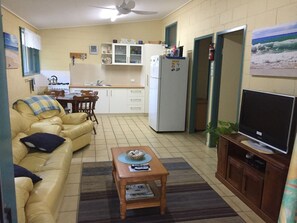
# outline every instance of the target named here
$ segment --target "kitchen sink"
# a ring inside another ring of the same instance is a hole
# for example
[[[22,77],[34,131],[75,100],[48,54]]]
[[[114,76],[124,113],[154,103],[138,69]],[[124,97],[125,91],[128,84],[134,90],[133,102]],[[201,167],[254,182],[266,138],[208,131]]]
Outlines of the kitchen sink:
[[[100,85],[96,85],[102,87],[107,87],[112,85],[110,84],[98,84]]]

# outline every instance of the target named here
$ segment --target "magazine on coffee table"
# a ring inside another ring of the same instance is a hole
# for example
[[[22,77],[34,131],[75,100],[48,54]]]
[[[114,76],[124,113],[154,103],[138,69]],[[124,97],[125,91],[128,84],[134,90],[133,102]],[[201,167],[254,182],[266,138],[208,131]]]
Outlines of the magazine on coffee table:
[[[150,184],[131,184],[126,186],[126,200],[132,200],[141,199],[150,198],[154,197],[154,194],[151,189],[149,185]]]

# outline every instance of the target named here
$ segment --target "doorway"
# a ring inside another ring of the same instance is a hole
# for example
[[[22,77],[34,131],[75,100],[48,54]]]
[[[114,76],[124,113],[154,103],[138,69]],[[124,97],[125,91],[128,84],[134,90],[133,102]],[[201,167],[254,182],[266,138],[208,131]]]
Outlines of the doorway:
[[[194,39],[194,46],[193,65],[191,74],[192,74],[191,82],[190,90],[191,88],[190,98],[190,102],[188,132],[192,133],[196,131],[203,131],[206,129],[208,112],[209,94],[210,67],[210,64],[208,58],[208,52],[209,46],[213,41],[213,35],[209,35],[201,37]]]
[[[219,120],[231,122],[235,123],[238,122],[240,101],[241,91],[242,75],[244,51],[244,46],[246,31],[246,26],[242,26],[234,29],[217,33],[214,72],[212,80],[212,88],[210,92],[210,96],[211,100],[210,105],[211,110],[210,114],[209,123],[211,123],[212,127],[216,127]],[[213,136],[209,136],[207,139],[207,145],[211,147],[217,146]]]

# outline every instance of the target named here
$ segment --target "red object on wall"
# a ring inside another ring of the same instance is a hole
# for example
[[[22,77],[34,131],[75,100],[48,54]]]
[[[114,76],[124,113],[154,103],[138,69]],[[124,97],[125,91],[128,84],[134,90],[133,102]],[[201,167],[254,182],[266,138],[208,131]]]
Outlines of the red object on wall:
[[[214,56],[215,52],[214,43],[210,43],[209,48],[209,61],[213,61],[214,60]]]

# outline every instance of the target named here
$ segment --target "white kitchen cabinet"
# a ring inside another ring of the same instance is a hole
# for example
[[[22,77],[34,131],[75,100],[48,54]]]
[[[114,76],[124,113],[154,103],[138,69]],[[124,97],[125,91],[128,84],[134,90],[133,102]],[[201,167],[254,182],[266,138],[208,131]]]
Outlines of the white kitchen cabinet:
[[[125,44],[115,43],[117,44],[112,44],[112,49],[113,55],[112,60],[112,64],[117,65],[142,65],[143,63],[143,45],[135,44]]]
[[[112,113],[126,113],[127,111],[127,89],[111,89],[110,92],[110,103],[109,112]]]
[[[127,96],[128,113],[144,113],[144,96],[145,94],[144,89],[128,89]]]
[[[95,114],[122,113],[144,113],[144,88],[70,88],[70,93],[80,93],[81,90],[89,90],[98,91],[99,98],[96,104]]]
[[[100,113],[101,114],[105,113],[109,113],[110,100],[109,97],[110,93],[110,89],[109,89],[102,88],[98,89],[98,94],[99,98],[96,104],[96,111],[95,109],[96,114]]]

